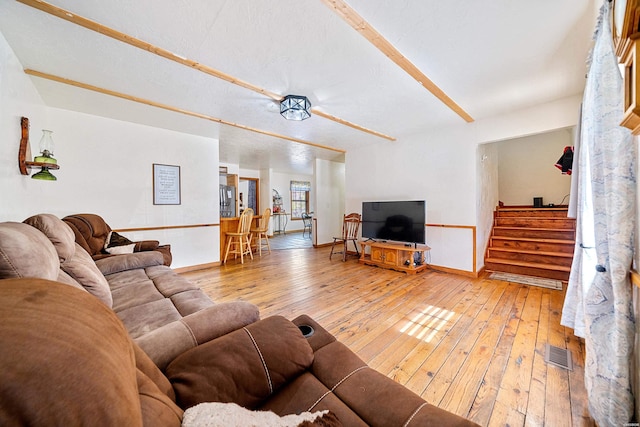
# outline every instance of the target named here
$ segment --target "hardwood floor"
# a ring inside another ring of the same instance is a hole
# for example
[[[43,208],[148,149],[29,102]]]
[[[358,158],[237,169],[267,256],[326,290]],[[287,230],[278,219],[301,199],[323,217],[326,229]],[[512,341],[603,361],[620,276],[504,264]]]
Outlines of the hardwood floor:
[[[291,319],[301,314],[309,314],[374,368],[408,387],[431,403],[487,426],[595,426],[588,414],[583,380],[584,346],[571,330],[559,324],[565,292],[487,279],[474,279],[430,270],[414,275],[362,265],[352,256],[345,263],[340,259],[329,260],[329,248],[274,250],[245,264],[231,262],[224,266],[182,274],[202,288],[217,302],[241,299],[260,306],[262,317],[279,314]],[[544,355],[546,342],[571,351],[574,369],[569,371],[544,363]]]
[[[305,232],[303,236],[303,231],[294,231],[292,232],[288,232],[284,234],[276,234],[269,238],[271,248],[276,250],[289,249],[312,248],[313,246],[312,240],[309,232]]]

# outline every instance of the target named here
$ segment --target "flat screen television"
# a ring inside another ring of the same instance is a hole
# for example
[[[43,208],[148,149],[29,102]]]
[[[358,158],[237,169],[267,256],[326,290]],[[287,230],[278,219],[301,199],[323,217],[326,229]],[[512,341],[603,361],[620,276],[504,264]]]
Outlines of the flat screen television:
[[[372,239],[386,241],[393,241],[425,244],[425,223],[426,219],[425,206],[425,200],[421,201],[393,201],[363,202],[361,223],[362,227],[362,237]]]

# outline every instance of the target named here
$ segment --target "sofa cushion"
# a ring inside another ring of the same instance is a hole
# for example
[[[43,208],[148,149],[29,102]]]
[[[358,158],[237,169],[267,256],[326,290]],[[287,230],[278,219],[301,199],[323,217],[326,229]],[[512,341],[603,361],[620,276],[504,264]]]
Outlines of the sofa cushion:
[[[338,398],[335,394],[331,393],[330,389],[308,371],[286,384],[280,391],[256,409],[272,411],[280,415],[298,413],[306,411],[311,411],[314,407],[313,411],[331,410],[344,425],[356,427],[368,427],[368,424],[364,421],[346,404]],[[397,423],[391,425],[402,425]]]
[[[68,259],[72,258],[76,250],[75,243],[75,238],[73,232],[69,226],[53,214],[38,214],[25,219],[23,222],[32,226],[41,231],[50,241],[54,245],[59,257],[60,263],[64,263]]]
[[[90,256],[82,247],[75,242],[74,234],[69,225],[54,215],[50,214],[40,214],[28,218],[22,222],[35,228],[45,235],[53,245],[57,253],[60,268],[89,292],[108,306],[112,307],[112,298],[108,283],[104,276],[99,270]],[[63,281],[67,282],[63,276]]]
[[[91,257],[81,246],[74,242],[76,250],[73,256],[61,264],[61,268],[68,274],[82,285],[86,290],[111,308],[113,303],[111,292],[108,282],[99,270]]]
[[[146,269],[146,273],[149,278],[153,280],[159,291],[166,297],[170,297],[177,293],[189,290],[195,290],[199,288],[191,282],[181,276],[175,274],[174,270],[166,266],[161,265],[157,266],[153,266]]]
[[[163,258],[161,253],[154,251],[150,251],[148,252],[144,252],[129,254],[125,256],[111,256],[99,259],[95,261],[99,269],[105,276],[116,273],[125,271],[154,266],[158,266],[163,264]]]
[[[0,223],[0,279],[27,277],[33,277],[51,280],[56,280],[60,270],[60,266],[57,253],[52,243],[38,230],[26,224],[13,222]]]
[[[106,239],[111,231],[111,229],[104,219],[98,215],[94,214],[77,214],[64,217],[63,220],[70,225],[75,235],[76,240],[91,256],[101,253],[104,247]]]
[[[188,290],[174,294],[170,298],[172,302],[181,315],[184,316],[192,315],[215,305],[211,299],[200,289],[194,289],[192,290]]]
[[[133,338],[137,338],[165,325],[183,318],[176,309],[169,299],[162,298],[155,301],[145,303],[117,312],[118,317],[120,318]]]
[[[252,324],[185,352],[170,363],[165,372],[175,390],[177,403],[184,409],[203,402],[232,402],[248,408],[253,408],[281,388],[284,384],[298,376],[308,368],[313,360],[313,352],[296,325],[280,316],[273,316]]]
[[[233,301],[213,305],[154,330],[136,339],[136,343],[140,345],[158,367],[164,370],[175,357],[196,346],[234,331],[259,320],[259,310],[255,305],[242,301]]]
[[[4,367],[0,372],[0,425],[113,425],[140,426],[144,424],[158,426],[180,426],[182,412],[136,365],[136,355],[126,330],[112,311],[84,292],[59,283],[36,279],[10,279],[0,281],[0,310],[3,320],[0,324],[0,366]]]

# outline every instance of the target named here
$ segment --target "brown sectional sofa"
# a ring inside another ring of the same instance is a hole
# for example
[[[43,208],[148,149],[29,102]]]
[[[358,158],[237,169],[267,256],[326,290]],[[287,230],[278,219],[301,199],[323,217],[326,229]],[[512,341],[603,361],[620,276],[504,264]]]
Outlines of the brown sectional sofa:
[[[177,355],[204,342],[225,334],[260,319],[257,306],[241,301],[216,304],[203,292],[163,263],[164,259],[160,252],[150,251],[131,253],[100,258],[95,262],[75,240],[75,235],[67,223],[50,214],[39,214],[26,219],[23,223],[10,222],[0,223],[0,279],[9,278],[31,277],[59,281],[89,292],[117,314],[134,340],[151,358],[159,367],[163,367]]]
[[[433,406],[399,384],[372,369],[307,315],[290,321],[276,315],[259,321],[257,308],[245,302],[214,304],[206,295],[164,265],[162,255],[149,252],[113,256],[95,261],[74,241],[73,233],[59,218],[44,214],[29,218],[23,223],[0,223],[0,280],[0,298],[0,366],[6,367],[0,371],[0,425],[137,425],[160,426],[247,425],[246,416],[267,416],[266,410],[287,418],[297,413],[316,420],[299,425],[464,426],[476,424]],[[222,424],[204,424],[231,411],[235,418]],[[258,426],[267,423],[250,421]]]

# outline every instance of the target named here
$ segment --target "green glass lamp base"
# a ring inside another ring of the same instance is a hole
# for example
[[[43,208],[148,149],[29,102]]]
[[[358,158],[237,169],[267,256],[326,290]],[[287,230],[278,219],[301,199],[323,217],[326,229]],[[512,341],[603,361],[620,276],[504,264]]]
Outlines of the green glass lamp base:
[[[49,170],[45,168],[42,168],[40,172],[38,172],[33,175],[32,174],[32,179],[53,181],[57,180],[57,178],[49,172]]]

